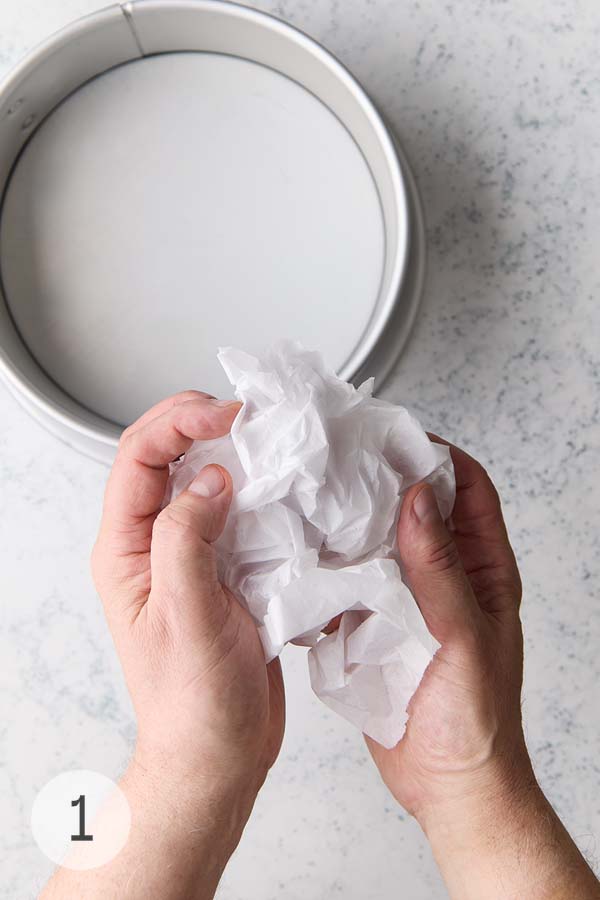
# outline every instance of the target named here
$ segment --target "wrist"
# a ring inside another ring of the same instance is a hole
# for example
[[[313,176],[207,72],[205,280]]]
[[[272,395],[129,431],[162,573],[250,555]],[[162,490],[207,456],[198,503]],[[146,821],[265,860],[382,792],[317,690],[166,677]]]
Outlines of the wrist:
[[[136,751],[120,784],[130,803],[132,818],[132,838],[162,859],[178,859],[183,895],[203,900],[212,897],[227,862],[238,844],[256,798],[256,789],[252,783],[243,784],[239,779],[227,778],[221,773],[189,771],[157,758],[150,758]]]
[[[498,816],[501,810],[509,823],[517,819],[517,811],[525,811],[534,806],[542,795],[525,748],[510,759],[494,757],[476,770],[468,773],[460,772],[445,774],[443,786],[436,794],[436,799],[425,803],[416,811],[415,816],[429,840],[441,846],[468,840],[471,844],[498,825]]]
[[[166,825],[174,831],[190,829],[190,820],[196,821],[201,819],[207,829],[220,827],[223,836],[237,841],[250,814],[260,785],[252,778],[206,766],[197,766],[192,769],[177,764],[176,760],[147,755],[137,747],[124,777],[125,788],[132,794],[136,802],[151,803],[164,819]]]
[[[549,891],[556,874],[550,850],[555,843],[555,816],[535,778],[528,758],[509,765],[503,760],[492,760],[486,769],[475,774],[464,784],[457,782],[445,801],[427,809],[419,820],[431,845],[434,856],[446,883],[450,897],[465,900],[484,900],[498,897],[498,885],[502,885],[502,897],[524,897],[527,891],[536,898],[555,897]]]
[[[574,896],[591,899],[599,896],[598,883],[537,783],[528,759],[526,765],[519,764],[509,773],[504,766],[496,766],[465,790],[461,798],[454,796],[445,803],[429,810],[422,823],[451,898],[463,900],[491,900],[528,897],[537,900],[569,900]]]

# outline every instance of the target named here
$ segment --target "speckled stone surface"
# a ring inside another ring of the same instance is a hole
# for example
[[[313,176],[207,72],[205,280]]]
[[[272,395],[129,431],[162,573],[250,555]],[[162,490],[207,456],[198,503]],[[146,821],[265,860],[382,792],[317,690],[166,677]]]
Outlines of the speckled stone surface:
[[[397,0],[302,0],[256,4],[302,27],[336,53],[360,79],[397,129],[418,178],[428,222],[429,271],[422,311],[410,343],[383,395],[418,409],[425,425],[461,444],[483,461],[499,486],[525,584],[523,612],[527,653],[524,710],[529,745],[540,781],[582,850],[597,867],[600,854],[600,725],[598,687],[600,676],[600,270],[597,247],[600,230],[599,108],[600,84],[600,6],[587,0],[544,2]],[[105,623],[88,574],[88,555],[97,524],[105,469],[59,443],[33,423],[2,386],[0,393],[1,700],[0,733],[0,890],[3,898],[32,898],[52,868],[33,843],[27,820],[34,795],[51,776],[69,768],[94,768],[116,778],[126,762],[134,733],[131,709]],[[315,898],[437,900],[446,896],[424,837],[383,788],[358,734],[311,697],[302,649],[290,648],[284,656],[290,718],[282,754],[257,802],[255,813],[220,886],[219,900],[254,900]],[[33,44],[67,21],[100,5],[94,0],[4,0],[0,12],[0,70],[5,71]]]

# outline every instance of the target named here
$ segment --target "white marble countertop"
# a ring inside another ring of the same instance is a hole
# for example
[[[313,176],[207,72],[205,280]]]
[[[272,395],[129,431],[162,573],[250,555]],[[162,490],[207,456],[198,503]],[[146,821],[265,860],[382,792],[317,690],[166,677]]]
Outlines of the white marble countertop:
[[[416,173],[424,199],[429,239],[429,271],[422,311],[410,344],[383,394],[420,410],[424,424],[467,448],[485,463],[500,489],[525,584],[526,679],[523,705],[529,745],[541,783],[584,853],[597,865],[600,854],[600,723],[598,696],[600,632],[600,271],[597,246],[600,233],[599,105],[600,87],[600,6],[585,0],[531,0],[518,4],[486,0],[337,2],[333,0],[256,3],[299,26],[333,50],[359,78],[397,129]],[[53,775],[70,768],[92,768],[116,777],[127,759],[135,728],[117,660],[88,573],[88,556],[97,523],[105,469],[59,443],[32,421],[2,387],[0,391],[0,569],[2,686],[0,732],[0,890],[4,898],[32,898],[52,867],[35,846],[29,828],[30,805],[37,790]],[[283,749],[220,888],[220,900],[325,898],[435,900],[446,896],[424,837],[383,788],[358,733],[318,703],[309,690],[303,650],[289,647],[284,657],[290,715]],[[101,5],[95,0],[4,0],[0,12],[0,75],[50,31]]]

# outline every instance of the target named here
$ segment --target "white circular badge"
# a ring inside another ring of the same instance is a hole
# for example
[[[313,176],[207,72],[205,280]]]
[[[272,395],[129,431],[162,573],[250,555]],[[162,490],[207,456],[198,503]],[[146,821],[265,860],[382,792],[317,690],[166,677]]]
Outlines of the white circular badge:
[[[55,863],[71,869],[84,870],[102,866],[114,858],[125,844],[128,838],[131,824],[131,814],[128,802],[122,790],[108,777],[90,770],[72,770],[56,776],[41,789],[34,802],[31,817],[31,824],[33,835],[42,852]]]

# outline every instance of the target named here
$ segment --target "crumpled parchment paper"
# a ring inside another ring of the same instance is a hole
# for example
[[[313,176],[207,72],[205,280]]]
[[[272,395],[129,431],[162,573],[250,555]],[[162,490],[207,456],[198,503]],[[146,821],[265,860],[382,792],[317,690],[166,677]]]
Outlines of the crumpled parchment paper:
[[[409,589],[402,581],[395,548],[396,524],[403,494],[413,484],[424,479],[433,485],[442,516],[447,519],[454,503],[455,480],[448,448],[431,442],[417,420],[406,409],[372,397],[372,378],[356,389],[327,369],[319,353],[307,351],[297,343],[284,341],[257,357],[232,348],[221,349],[218,357],[243,406],[226,438],[195,443],[180,461],[173,463],[165,503],[176,496],[205,464],[217,463],[230,470],[235,491],[225,530],[215,544],[221,580],[243,602],[256,621],[267,661],[277,656],[287,642],[309,646],[308,660],[312,687],[322,701],[386,747],[394,746],[405,731],[407,705],[439,645],[428,631]],[[341,613],[341,623],[335,632],[324,637],[320,629]]]

